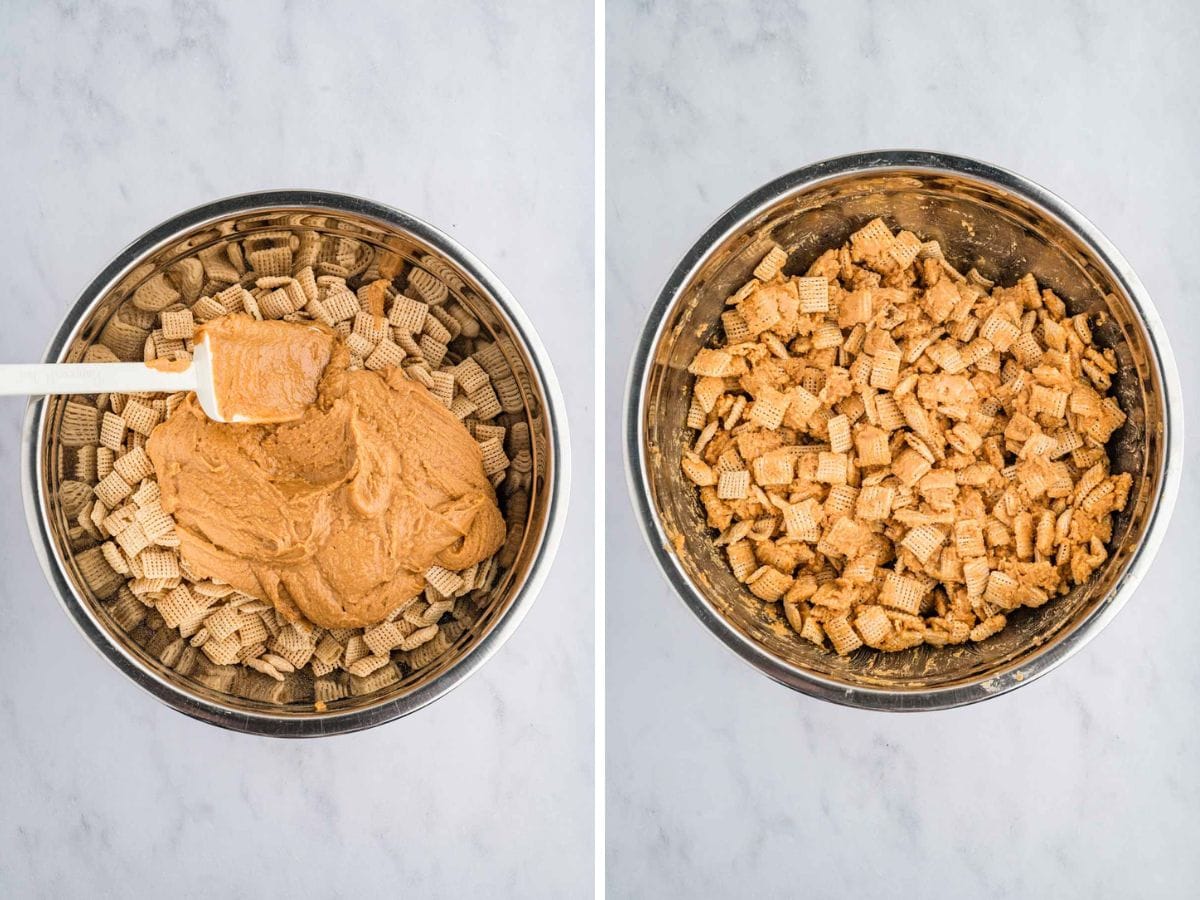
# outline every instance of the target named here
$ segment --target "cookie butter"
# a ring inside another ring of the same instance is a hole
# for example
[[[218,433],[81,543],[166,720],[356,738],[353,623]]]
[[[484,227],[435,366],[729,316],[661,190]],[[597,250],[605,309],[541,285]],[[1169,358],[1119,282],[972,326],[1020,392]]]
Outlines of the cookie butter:
[[[291,349],[293,340],[312,345],[304,360],[320,361],[315,333],[329,339],[330,354],[312,401],[296,421],[277,425],[220,424],[209,421],[192,395],[151,435],[146,449],[156,469],[164,509],[175,517],[184,561],[199,574],[226,582],[244,593],[271,601],[289,620],[305,619],[321,627],[358,627],[377,623],[424,588],[423,573],[433,564],[457,571],[490,557],[504,541],[505,525],[483,466],[480,448],[460,421],[422,386],[398,371],[348,370],[349,354],[343,343],[308,326],[272,321],[276,335]],[[260,396],[275,404],[277,385],[249,383],[244,377],[236,388],[249,404]],[[234,318],[204,327],[242,329]]]
[[[316,400],[318,384],[331,356],[335,336],[328,329],[314,325],[301,325],[280,321],[260,321],[240,314],[217,318],[199,328],[196,340],[206,340],[210,349],[214,393],[222,419],[279,422],[299,419]]]

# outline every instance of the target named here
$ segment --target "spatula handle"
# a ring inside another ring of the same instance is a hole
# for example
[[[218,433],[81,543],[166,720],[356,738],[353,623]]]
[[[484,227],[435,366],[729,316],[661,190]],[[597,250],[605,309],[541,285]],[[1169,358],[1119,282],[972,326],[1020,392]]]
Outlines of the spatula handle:
[[[0,395],[91,394],[114,392],[168,392],[196,390],[196,372],[190,367],[183,371],[159,371],[141,363],[67,363],[63,364],[0,364]]]

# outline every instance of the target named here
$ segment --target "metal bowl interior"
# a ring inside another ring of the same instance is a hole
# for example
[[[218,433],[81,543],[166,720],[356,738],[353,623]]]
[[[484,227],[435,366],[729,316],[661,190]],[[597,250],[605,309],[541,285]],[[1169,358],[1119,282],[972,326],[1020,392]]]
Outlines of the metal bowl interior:
[[[477,259],[447,236],[409,215],[358,198],[315,192],[285,191],[235,197],[193,210],[159,226],[126,249],[86,290],[66,318],[47,354],[47,361],[77,362],[129,300],[138,286],[182,258],[229,241],[284,229],[351,241],[368,257],[383,250],[401,256],[408,267],[422,268],[445,283],[450,295],[480,322],[481,337],[497,344],[521,391],[520,406],[504,410],[507,423],[527,422],[532,440],[533,469],[517,492],[500,491],[502,505],[520,519],[509,516],[509,528],[520,530],[515,555],[502,572],[477,620],[435,660],[382,689],[329,702],[323,710],[315,708],[311,679],[289,676],[286,685],[276,690],[247,670],[228,690],[216,690],[163,664],[145,645],[146,635],[124,631],[82,577],[73,555],[85,545],[63,511],[61,491],[70,452],[59,440],[59,423],[66,398],[36,399],[27,416],[23,464],[26,506],[35,545],[48,576],[70,615],[102,654],[142,686],[176,709],[223,727],[278,736],[309,736],[357,730],[405,715],[441,696],[478,667],[512,632],[534,598],[557,541],[565,499],[565,437],[561,396],[541,342],[505,288]]]
[[[684,600],[717,636],[760,670],[798,690],[844,704],[885,709],[924,709],[959,705],[995,695],[1036,677],[1082,644],[1123,604],[1161,537],[1163,527],[1178,478],[1180,436],[1177,375],[1160,323],[1139,282],[1109,243],[1073,209],[1018,176],[973,161],[922,153],[897,152],[834,159],[791,174],[751,195],[726,214],[690,252],[666,286],[643,337],[630,383],[629,444],[634,492],[655,554]],[[843,658],[800,639],[772,611],[738,584],[712,541],[693,487],[680,476],[681,451],[692,439],[685,423],[692,380],[686,369],[697,349],[714,339],[725,299],[751,276],[752,270],[773,242],[790,251],[785,272],[804,271],[822,251],[846,241],[850,233],[875,217],[941,243],[951,264],[1008,285],[1027,271],[1068,301],[1071,313],[1107,311],[1107,323],[1096,329],[1098,342],[1114,349],[1120,362],[1114,390],[1129,419],[1110,444],[1114,468],[1133,475],[1132,499],[1117,520],[1109,559],[1088,583],[1039,609],[1023,609],[1010,616],[1010,626],[986,642],[942,649],[925,646],[893,655],[863,649]]]

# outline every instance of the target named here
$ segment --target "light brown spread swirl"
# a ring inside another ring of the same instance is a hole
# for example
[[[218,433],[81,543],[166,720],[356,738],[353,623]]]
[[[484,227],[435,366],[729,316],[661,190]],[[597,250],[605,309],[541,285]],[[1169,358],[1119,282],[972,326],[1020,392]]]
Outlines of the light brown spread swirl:
[[[268,600],[292,621],[302,618],[322,627],[359,627],[377,623],[424,588],[423,573],[433,564],[457,571],[490,557],[505,540],[505,524],[483,467],[480,449],[462,423],[421,385],[394,368],[383,372],[350,369],[347,347],[330,337],[331,354],[313,401],[297,421],[279,425],[218,424],[207,419],[192,395],[152,433],[146,448],[156,470],[164,509],[175,517],[183,559],[196,573],[225,582],[247,594]],[[250,383],[240,386],[249,399],[272,386]],[[280,329],[311,332],[309,326],[271,323]]]
[[[258,422],[281,422],[299,419],[316,400],[319,381],[331,357],[335,336],[329,329],[314,324],[302,325],[273,320],[259,321],[243,315],[232,315],[218,318],[201,326],[195,338],[207,341],[210,349],[214,393],[223,419],[230,422],[239,416]]]

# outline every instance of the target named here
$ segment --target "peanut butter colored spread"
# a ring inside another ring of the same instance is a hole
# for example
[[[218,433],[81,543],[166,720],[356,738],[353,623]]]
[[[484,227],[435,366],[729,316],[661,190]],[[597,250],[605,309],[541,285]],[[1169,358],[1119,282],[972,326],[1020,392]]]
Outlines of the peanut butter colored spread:
[[[253,352],[276,359],[283,382],[297,384],[298,369],[321,360],[320,342],[330,350],[313,398],[296,421],[277,425],[222,424],[209,421],[191,395],[152,433],[146,448],[156,470],[164,509],[175,517],[184,561],[199,574],[225,582],[247,594],[268,600],[290,620],[305,619],[321,627],[359,627],[377,623],[424,588],[423,573],[433,564],[457,571],[490,557],[504,541],[505,525],[483,465],[480,449],[462,423],[421,385],[398,371],[348,370],[349,352],[333,335],[302,325],[271,321],[272,335]],[[256,375],[271,368],[257,363],[217,389],[230,388],[248,405],[279,402],[280,385],[263,383]],[[204,326],[213,333],[242,331],[250,321],[231,318]],[[284,401],[300,400],[300,393],[286,393]]]
[[[219,317],[199,328],[196,338],[207,340],[211,352],[214,392],[222,418],[228,421],[243,415],[247,420],[280,422],[299,419],[316,400],[318,383],[330,359],[334,341],[334,333],[323,327],[270,320],[261,322],[243,314]]]

